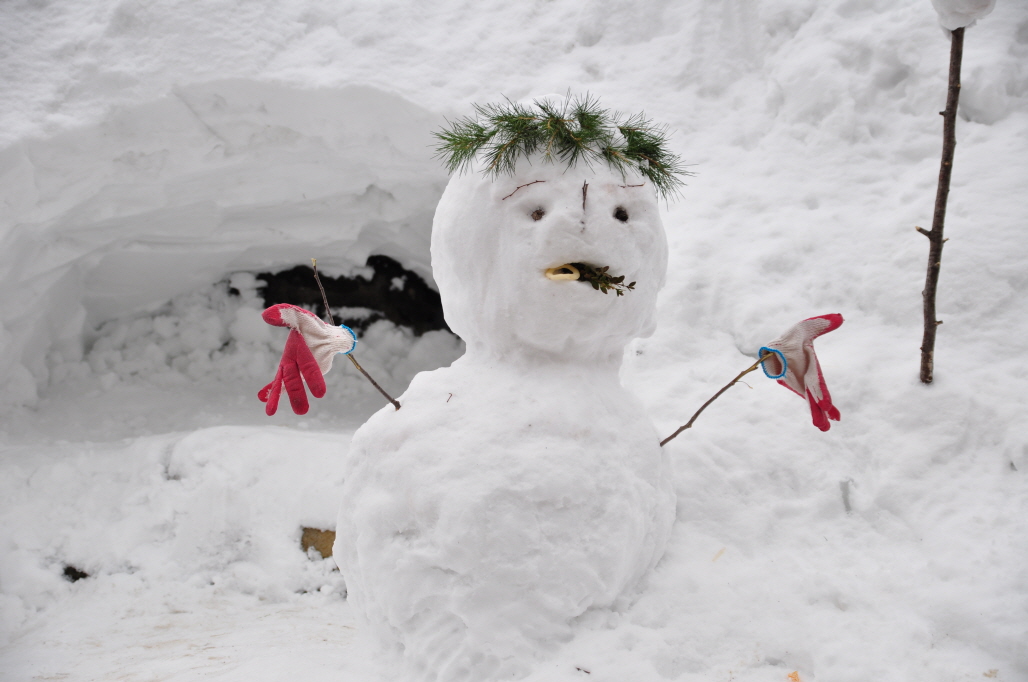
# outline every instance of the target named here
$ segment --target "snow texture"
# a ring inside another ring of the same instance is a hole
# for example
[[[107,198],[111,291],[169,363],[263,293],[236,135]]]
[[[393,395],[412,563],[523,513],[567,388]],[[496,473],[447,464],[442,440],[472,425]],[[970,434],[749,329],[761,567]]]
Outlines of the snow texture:
[[[473,171],[453,179],[441,199],[433,227],[432,263],[448,321],[468,344],[467,354],[450,367],[418,375],[400,401],[402,409],[383,408],[355,433],[346,469],[334,551],[348,588],[348,599],[384,637],[407,656],[417,679],[463,681],[520,677],[530,672],[537,655],[572,637],[571,622],[590,609],[607,609],[624,599],[663,554],[676,510],[669,457],[641,404],[622,387],[618,374],[625,346],[632,338],[653,332],[656,296],[665,279],[667,248],[654,188],[637,176],[624,178],[605,166],[570,168],[538,159],[521,161],[514,176],[496,178]],[[548,280],[544,271],[570,261],[606,265],[639,285],[623,297],[599,292],[585,282]],[[614,216],[619,207],[629,214],[624,222]]]
[[[812,427],[803,401],[755,373],[725,394],[663,452],[671,461],[677,513],[663,556],[644,579],[609,606],[596,578],[593,605],[524,657],[529,682],[789,682],[1028,680],[1028,393],[1025,389],[1028,144],[1028,6],[1004,1],[966,33],[957,139],[938,304],[941,319],[932,387],[916,380],[927,241],[912,228],[930,225],[938,172],[949,47],[929,2],[700,1],[439,3],[218,0],[202,4],[105,0],[53,3],[13,0],[0,4],[0,401],[0,679],[392,682],[411,678],[395,651],[378,648],[332,563],[300,549],[302,527],[332,528],[346,486],[351,436],[384,402],[349,366],[328,374],[328,392],[302,420],[283,409],[270,421],[254,395],[272,376],[285,333],[262,323],[255,272],[317,261],[328,274],[360,273],[368,254],[383,253],[430,277],[430,222],[448,180],[432,155],[430,130],[486,101],[586,90],[611,108],[668,123],[672,147],[694,170],[680,201],[658,204],[668,241],[668,278],[656,301],[656,331],[626,347],[619,380],[640,402],[626,400],[609,373],[587,405],[565,404],[537,372],[516,379],[541,401],[518,409],[584,425],[619,406],[669,434],[781,331],[810,315],[841,312],[847,324],[818,341],[818,355],[843,419],[825,434]],[[387,322],[375,322],[360,338],[358,359],[394,396],[439,402],[414,374],[454,363],[464,346],[446,331],[416,336]],[[473,353],[441,374],[458,389],[448,403],[491,389],[472,379]],[[532,471],[542,475],[576,462],[554,457]],[[602,425],[592,428],[621,441],[643,437]],[[581,380],[573,365],[553,377]]]

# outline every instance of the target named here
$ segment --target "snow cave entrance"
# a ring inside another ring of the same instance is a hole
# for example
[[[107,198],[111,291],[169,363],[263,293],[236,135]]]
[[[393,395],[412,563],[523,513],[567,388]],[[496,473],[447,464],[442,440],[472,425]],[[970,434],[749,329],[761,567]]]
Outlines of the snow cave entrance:
[[[252,398],[238,410],[263,414],[254,392],[271,378],[282,341],[258,319],[261,308],[274,303],[294,303],[323,312],[309,260],[316,257],[337,323],[349,324],[362,336],[358,357],[398,394],[417,372],[448,364],[462,353],[463,345],[446,327],[431,272],[429,250],[432,216],[448,177],[431,157],[431,132],[442,119],[399,97],[366,87],[314,90],[238,80],[181,87],[159,101],[114,111],[101,123],[22,143],[7,151],[5,185],[22,202],[12,210],[27,245],[18,264],[5,263],[11,289],[26,292],[4,315],[7,353],[0,374],[18,403],[33,404],[71,382],[93,382],[103,392],[128,384],[170,390],[187,383],[212,387],[200,393],[224,403],[230,393]],[[358,421],[381,405],[352,376],[337,394]],[[194,394],[191,410],[205,411]]]

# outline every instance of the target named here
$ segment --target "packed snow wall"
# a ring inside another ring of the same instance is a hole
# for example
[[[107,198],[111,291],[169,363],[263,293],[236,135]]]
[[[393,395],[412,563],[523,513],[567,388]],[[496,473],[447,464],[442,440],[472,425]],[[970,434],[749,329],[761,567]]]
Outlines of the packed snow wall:
[[[48,379],[48,363],[81,359],[90,331],[106,320],[157,307],[175,296],[242,271],[277,271],[318,258],[319,270],[336,275],[359,273],[372,253],[392,257],[431,283],[428,249],[433,210],[447,177],[432,159],[430,130],[442,120],[397,96],[367,87],[304,89],[247,80],[229,80],[175,88],[168,97],[117,111],[101,123],[42,138],[21,140],[0,153],[0,275],[0,401],[30,405]]]

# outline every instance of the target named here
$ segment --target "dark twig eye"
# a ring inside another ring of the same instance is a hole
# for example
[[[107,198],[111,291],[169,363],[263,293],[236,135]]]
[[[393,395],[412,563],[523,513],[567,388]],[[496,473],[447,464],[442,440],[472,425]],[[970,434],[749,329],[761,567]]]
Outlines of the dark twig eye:
[[[545,211],[540,208],[531,213],[531,217],[536,221],[540,220],[545,214]]]
[[[629,216],[626,210],[622,207],[617,207],[613,215],[617,219],[622,222],[627,222]]]

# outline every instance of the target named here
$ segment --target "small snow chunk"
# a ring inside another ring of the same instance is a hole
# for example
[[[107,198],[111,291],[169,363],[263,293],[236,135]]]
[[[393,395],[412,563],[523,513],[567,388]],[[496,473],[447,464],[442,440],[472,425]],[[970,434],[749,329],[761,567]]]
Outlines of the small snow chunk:
[[[976,21],[991,13],[995,5],[995,0],[932,0],[933,5],[939,16],[940,24],[945,28],[952,31],[958,28],[973,26]]]

